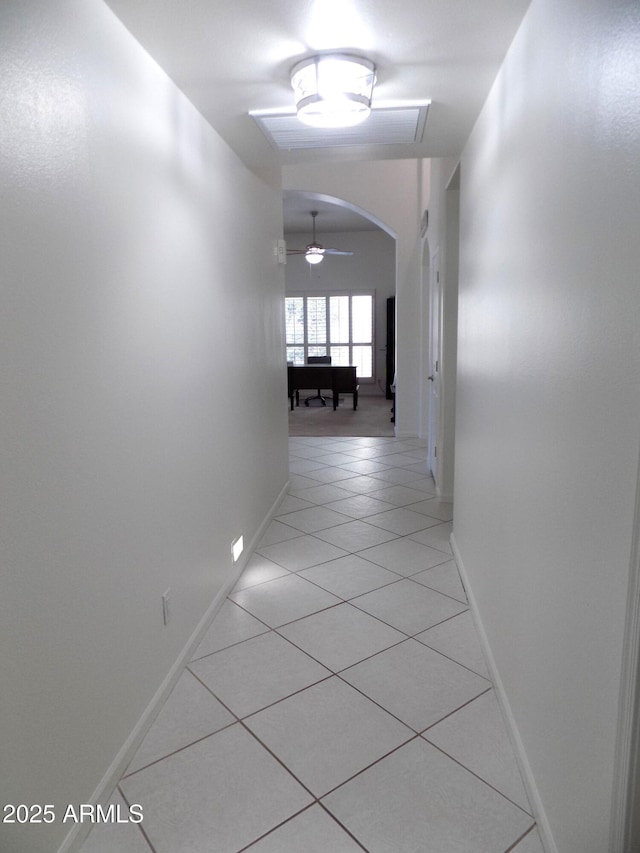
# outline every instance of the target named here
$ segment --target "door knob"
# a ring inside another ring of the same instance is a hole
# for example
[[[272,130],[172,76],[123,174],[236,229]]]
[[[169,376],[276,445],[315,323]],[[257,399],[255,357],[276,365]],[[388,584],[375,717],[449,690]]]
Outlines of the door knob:
[[[432,375],[430,376],[428,376],[428,380],[433,382],[434,380],[434,376]]]

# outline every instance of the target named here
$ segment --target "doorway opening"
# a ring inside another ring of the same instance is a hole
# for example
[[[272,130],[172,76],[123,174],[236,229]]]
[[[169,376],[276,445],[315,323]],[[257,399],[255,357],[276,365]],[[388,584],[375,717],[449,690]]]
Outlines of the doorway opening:
[[[391,401],[388,397],[389,346],[393,347],[390,363],[395,363],[395,336],[390,342],[387,317],[389,300],[396,298],[396,236],[374,216],[350,203],[338,198],[302,191],[286,190],[283,195],[284,234],[287,248],[301,249],[309,239],[309,212],[316,211],[317,240],[320,244],[349,250],[349,255],[326,254],[321,263],[309,264],[303,254],[288,255],[285,270],[286,361],[296,368],[307,365],[310,357],[331,357],[331,365],[344,368],[355,365],[358,385],[357,410],[351,404],[351,399],[340,400],[335,411],[332,406],[296,406],[289,413],[289,435],[395,436]]]

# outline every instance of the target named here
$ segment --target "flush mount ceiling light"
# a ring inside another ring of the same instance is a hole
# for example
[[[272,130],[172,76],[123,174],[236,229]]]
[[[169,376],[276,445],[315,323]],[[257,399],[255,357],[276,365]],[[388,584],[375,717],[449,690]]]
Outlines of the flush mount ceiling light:
[[[364,121],[370,115],[372,93],[375,80],[375,65],[370,60],[353,55],[336,53],[313,56],[296,64],[291,71],[291,83],[295,93],[297,116],[303,123],[316,127],[330,128],[354,126]]]

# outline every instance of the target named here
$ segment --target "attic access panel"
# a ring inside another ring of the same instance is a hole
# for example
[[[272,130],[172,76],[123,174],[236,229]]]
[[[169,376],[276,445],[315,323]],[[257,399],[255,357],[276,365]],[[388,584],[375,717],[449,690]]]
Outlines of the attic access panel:
[[[412,144],[422,142],[429,104],[427,102],[416,105],[382,107],[374,108],[366,121],[359,125],[343,128],[316,128],[305,125],[298,120],[295,113],[275,113],[271,111],[254,111],[250,113],[265,135],[276,149],[286,151],[301,149],[323,148],[353,145],[377,145]]]

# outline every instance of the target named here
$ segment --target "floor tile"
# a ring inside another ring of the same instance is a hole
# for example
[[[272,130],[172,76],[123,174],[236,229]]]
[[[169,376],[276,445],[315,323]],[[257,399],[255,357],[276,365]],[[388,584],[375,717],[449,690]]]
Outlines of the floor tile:
[[[442,653],[481,675],[489,677],[489,672],[476,630],[471,612],[466,611],[422,633],[417,634],[415,639]]]
[[[266,558],[258,554],[253,554],[249,560],[242,574],[234,588],[236,590],[242,589],[284,576],[288,574],[288,570]]]
[[[335,444],[341,440],[339,436],[335,435],[330,436],[308,435],[303,436],[296,436],[295,440],[300,441],[308,445],[314,445],[317,447],[325,447],[329,444]]]
[[[362,849],[321,806],[315,805],[293,818],[248,849],[246,853],[301,853],[302,849],[306,853],[362,853]]]
[[[407,577],[448,561],[449,556],[442,552],[407,538],[400,538],[362,551],[360,556],[397,573]]]
[[[375,447],[389,445],[399,440],[391,436],[361,436],[359,437],[352,437],[348,440],[362,447]]]
[[[288,493],[281,502],[278,508],[277,513],[278,516],[301,509],[309,508],[314,502],[297,497],[293,493]],[[308,488],[303,491],[310,491]]]
[[[182,675],[154,721],[127,769],[127,774],[131,773],[235,722],[235,719],[207,689],[187,670]]]
[[[446,521],[450,521],[453,516],[453,507],[451,503],[441,501],[436,498],[430,498],[421,502],[411,505],[412,510],[419,513],[423,513],[427,516]]]
[[[530,807],[512,745],[494,691],[490,690],[426,731],[423,736],[522,808],[530,813]]]
[[[424,529],[437,523],[437,521],[425,515],[404,507],[402,508],[396,508],[392,510],[368,517],[369,522],[383,528],[404,536],[418,531]]]
[[[382,488],[371,493],[372,497],[392,504],[399,507],[406,506],[423,501],[424,497],[424,493],[403,485],[400,484],[396,485],[389,485]]]
[[[259,548],[259,553],[276,563],[291,571],[295,571],[319,564],[346,555],[345,551],[329,543],[325,543],[309,535]]]
[[[242,718],[329,676],[330,672],[274,632],[270,632],[207,657],[190,665],[192,671],[233,713]]]
[[[344,442],[340,440],[336,437],[335,439],[327,438],[313,445],[306,444],[304,449],[313,452],[315,458],[326,456],[332,453],[338,453],[343,452],[343,448],[347,446]]]
[[[350,552],[359,551],[397,538],[396,534],[366,523],[366,521],[355,520],[326,530],[317,532],[314,536]]]
[[[92,832],[81,853],[205,853],[300,853],[477,853],[543,853],[505,731],[450,544],[451,505],[440,502],[426,463],[426,441],[420,438],[291,436],[289,488],[237,583],[154,722],[114,796],[126,810],[125,798],[144,804],[144,829],[131,824],[103,824]]]
[[[344,436],[346,437],[341,437],[341,441],[340,446],[343,452],[351,453],[354,451],[360,451],[367,448],[360,443],[360,437],[352,436],[348,437]]]
[[[435,483],[432,477],[425,477],[419,473],[411,472],[407,472],[406,469],[403,469],[405,473],[412,478],[409,482],[409,486],[412,488],[430,495],[435,496],[436,492],[436,488]]]
[[[387,442],[383,447],[384,453],[387,455],[406,452],[414,448],[414,446],[409,440],[401,439],[395,439],[390,442]]]
[[[246,724],[289,769],[305,785],[317,796],[326,793],[410,738],[414,733],[337,677],[333,677],[269,708],[246,720]]]
[[[346,481],[357,475],[355,472],[343,468],[331,467],[327,467],[313,471],[312,475],[311,475],[316,482],[330,483]]]
[[[387,446],[361,446],[352,444],[344,451],[355,457],[362,459],[378,459],[382,456],[389,453]]]
[[[346,600],[381,587],[398,580],[397,575],[355,554],[351,554],[347,556],[300,572],[300,576],[315,583],[335,595]]]
[[[289,462],[289,469],[291,474],[306,474],[325,467],[323,464],[314,460],[294,459]]]
[[[452,560],[411,576],[413,580],[439,592],[450,596],[466,604],[467,600],[466,594],[460,578],[456,563]]]
[[[312,507],[287,514],[279,519],[287,524],[305,533],[313,533],[349,521],[350,517],[325,506],[314,506]]]
[[[231,593],[230,598],[239,605],[273,628],[339,603],[340,599],[296,575],[290,575],[244,590]]]
[[[410,580],[402,580],[397,583],[353,599],[350,603],[409,635],[414,635],[466,609],[465,605]]]
[[[361,494],[357,495],[352,495],[346,498],[331,503],[328,508],[354,518],[362,518],[386,511],[393,508],[393,505],[376,499],[367,494]]]
[[[430,473],[429,464],[425,461],[421,462],[417,462],[416,464],[408,465],[404,466],[404,470],[411,471],[409,472],[418,473],[422,477],[429,477]]]
[[[318,446],[305,444],[295,446],[290,443],[289,452],[289,459],[295,459],[299,458],[306,459],[314,459],[320,455],[326,454],[326,449]]]
[[[510,853],[544,853],[544,849],[537,830],[534,828],[531,832],[526,835],[513,849]]]
[[[467,703],[491,687],[490,682],[413,640],[407,640],[360,663],[341,673],[341,677],[416,731],[420,732]]]
[[[327,667],[336,672],[397,643],[405,639],[403,634],[346,603],[295,622],[280,629],[279,633]]]
[[[304,445],[308,448],[314,448],[316,455],[322,455],[328,452],[339,451],[343,445],[343,441],[340,437],[334,436],[327,436],[323,437],[319,436],[309,436],[304,438]]]
[[[192,656],[192,661],[254,636],[267,632],[270,628],[231,601],[227,599],[224,603]]]
[[[370,853],[504,853],[532,824],[531,818],[488,786],[419,737],[395,752],[325,798],[322,803],[348,828]]]
[[[318,485],[319,481],[317,477],[311,478],[311,477],[298,474],[290,474],[289,481],[289,487],[291,491],[301,489]]]
[[[408,454],[395,452],[380,458],[380,461],[388,465],[396,467],[407,467],[411,465],[415,465],[418,460],[417,458],[409,453]]]
[[[316,458],[317,459],[327,465],[336,466],[347,464],[356,461],[356,457],[347,453],[338,451],[335,451],[328,454],[324,454]]]
[[[121,853],[152,853],[141,831],[139,824],[131,823],[120,823],[114,821],[98,824],[94,827],[85,841],[81,848],[80,853]],[[129,808],[121,794],[117,790],[106,805],[118,807],[123,818],[129,814]]]
[[[374,472],[386,470],[389,467],[376,461],[369,459],[360,460],[345,464],[341,466],[344,469],[360,474],[370,474]]]
[[[402,468],[389,468],[385,470],[374,472],[371,476],[388,483],[395,484],[407,484],[424,479],[424,473],[418,473]]]
[[[293,493],[304,500],[307,506],[328,503],[349,496],[350,492],[336,485],[329,483],[317,485],[311,488],[307,488]],[[278,515],[282,514],[279,508]],[[288,509],[283,512],[288,512]]]
[[[269,524],[257,547],[260,548],[281,542],[297,538],[304,535],[302,532],[277,520],[273,520]]]
[[[405,452],[405,454],[419,460],[424,460],[427,456],[427,444],[421,444],[414,447],[409,447]]]
[[[381,489],[382,484],[380,480],[369,476],[363,475],[359,476],[355,475],[347,480],[341,481],[341,488],[352,493],[365,494]]]
[[[311,803],[311,797],[240,724],[236,724],[123,780],[122,788],[129,802],[144,804],[144,828],[157,853],[175,853],[179,851],[215,851],[219,853],[234,853]],[[224,768],[224,772],[212,772],[212,768]]]
[[[452,530],[452,522],[445,522],[410,535],[410,538],[421,543],[445,552],[451,556],[453,552],[450,543],[450,538]]]

